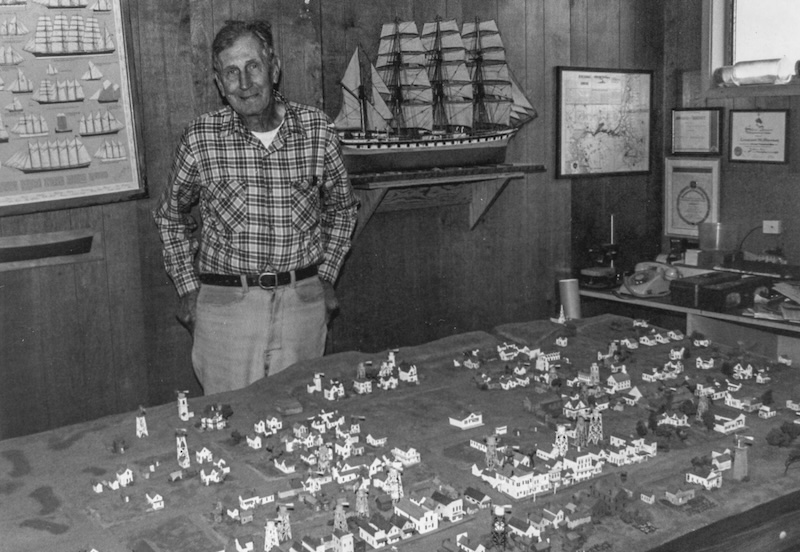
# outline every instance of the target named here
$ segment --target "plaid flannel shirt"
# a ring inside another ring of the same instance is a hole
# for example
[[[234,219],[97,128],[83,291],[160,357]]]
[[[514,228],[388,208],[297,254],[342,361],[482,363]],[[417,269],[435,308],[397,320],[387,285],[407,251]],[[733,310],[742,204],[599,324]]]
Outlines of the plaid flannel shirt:
[[[154,215],[163,244],[165,267],[181,296],[201,287],[194,265],[195,255],[199,251],[198,268],[201,273],[232,274],[257,274],[264,271],[282,272],[320,263],[319,277],[330,282],[335,281],[350,245],[350,238],[355,225],[357,203],[341,158],[338,137],[321,111],[288,101],[276,93],[276,98],[286,106],[285,121],[268,149],[247,129],[238,115],[229,106],[201,116],[185,130],[178,145],[169,180]],[[202,225],[199,242],[192,234],[196,226],[189,213],[193,205],[198,202]]]

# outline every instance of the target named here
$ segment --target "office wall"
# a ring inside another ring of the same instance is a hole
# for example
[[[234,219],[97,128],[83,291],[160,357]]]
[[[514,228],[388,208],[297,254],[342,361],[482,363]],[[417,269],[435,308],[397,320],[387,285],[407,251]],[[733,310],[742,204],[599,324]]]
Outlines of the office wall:
[[[680,0],[665,3],[664,15],[666,32],[664,43],[664,73],[665,83],[664,108],[666,115],[673,107],[719,107],[724,109],[723,132],[723,144],[726,152],[721,156],[720,199],[720,220],[723,224],[737,225],[741,240],[749,230],[759,227],[763,220],[782,219],[784,228],[782,236],[764,235],[758,229],[746,239],[742,247],[756,254],[779,245],[791,264],[800,264],[800,173],[800,96],[748,96],[746,90],[737,90],[734,97],[719,99],[702,99],[697,88],[684,83],[692,82],[701,67],[700,43],[702,15],[702,0]],[[729,163],[727,150],[729,113],[730,109],[789,109],[788,164]],[[668,144],[670,128],[665,124],[664,137]]]
[[[478,17],[496,19],[504,35],[511,67],[540,115],[513,140],[508,161],[543,164],[548,171],[510,183],[475,230],[468,229],[466,204],[442,205],[433,200],[411,209],[376,213],[354,246],[338,287],[343,310],[333,324],[328,350],[378,350],[417,343],[458,332],[491,328],[496,324],[551,316],[557,310],[556,279],[571,274],[573,263],[584,263],[580,252],[605,231],[609,214],[614,212],[625,257],[633,259],[652,247],[636,237],[644,235],[658,243],[659,154],[653,157],[653,176],[582,180],[555,180],[555,66],[566,65],[655,69],[657,106],[661,106],[661,75],[663,2],[558,0],[311,0],[308,6],[301,0],[130,0],[132,39],[150,199],[0,219],[0,235],[6,236],[91,227],[101,232],[106,252],[101,260],[0,273],[0,439],[172,400],[176,388],[200,393],[189,364],[190,338],[173,318],[177,297],[161,266],[160,245],[149,213],[164,186],[178,134],[195,115],[220,105],[208,65],[210,40],[225,18],[259,16],[272,18],[285,71],[281,86],[288,96],[321,107],[333,117],[338,109],[337,82],[357,42],[374,50],[380,25],[397,17],[422,22],[438,15],[463,21]],[[659,108],[654,119],[656,145],[662,135]]]

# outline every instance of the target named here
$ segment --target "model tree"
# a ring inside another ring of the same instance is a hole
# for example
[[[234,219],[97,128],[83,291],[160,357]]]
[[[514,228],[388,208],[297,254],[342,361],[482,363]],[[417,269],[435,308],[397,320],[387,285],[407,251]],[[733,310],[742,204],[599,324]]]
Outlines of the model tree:
[[[715,424],[715,417],[712,411],[709,409],[704,412],[702,416],[702,420],[704,425],[708,431],[713,431]]]
[[[696,411],[696,421],[704,423],[704,417],[705,413],[709,410],[709,401],[708,396],[702,394],[699,398]]]
[[[800,448],[795,448],[790,451],[788,456],[785,462],[785,468],[784,475],[788,472],[789,467],[794,463],[800,461]]]

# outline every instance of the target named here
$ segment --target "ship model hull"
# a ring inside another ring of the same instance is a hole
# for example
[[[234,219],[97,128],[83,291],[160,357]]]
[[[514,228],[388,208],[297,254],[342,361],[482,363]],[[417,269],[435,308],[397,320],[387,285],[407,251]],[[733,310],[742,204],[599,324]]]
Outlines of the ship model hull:
[[[499,164],[506,162],[507,147],[522,125],[536,117],[536,112],[511,74],[505,58],[505,49],[494,21],[466,22],[460,30],[455,21],[438,19],[424,24],[421,34],[414,22],[397,21],[383,25],[375,64],[371,63],[359,47],[353,55],[342,79],[342,107],[333,124],[339,134],[345,166],[352,173],[361,173]]]
[[[517,129],[507,131],[476,136],[440,138],[436,137],[412,140],[361,139],[341,138],[342,150],[345,166],[350,173],[364,173],[450,167],[501,164],[505,162],[507,147],[511,138],[516,134]]]

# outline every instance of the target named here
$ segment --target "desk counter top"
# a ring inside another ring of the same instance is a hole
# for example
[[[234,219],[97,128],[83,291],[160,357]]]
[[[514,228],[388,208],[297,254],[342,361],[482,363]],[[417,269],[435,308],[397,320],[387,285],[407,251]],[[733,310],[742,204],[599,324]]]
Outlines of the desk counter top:
[[[416,366],[420,384],[400,382],[396,389],[357,396],[352,389],[359,362],[373,361],[369,372],[388,358],[387,353],[342,353],[305,363],[239,391],[188,400],[194,418],[181,422],[175,404],[146,409],[148,437],[136,438],[136,412],[0,442],[0,551],[31,552],[43,550],[117,552],[152,550],[175,552],[234,551],[238,543],[254,542],[255,550],[264,550],[264,521],[275,519],[277,504],[291,504],[292,536],[297,543],[305,537],[330,539],[334,511],[316,508],[299,492],[317,470],[304,467],[299,453],[287,451],[286,440],[271,436],[258,451],[232,439],[232,431],[253,437],[255,423],[276,415],[284,424],[279,434],[289,439],[293,428],[326,410],[360,424],[360,440],[387,438],[385,446],[365,445],[365,455],[348,458],[351,465],[393,457],[393,450],[418,452],[422,462],[402,469],[403,495],[417,499],[437,491],[461,497],[470,486],[484,494],[496,504],[510,505],[510,515],[519,520],[542,520],[544,507],[566,510],[570,502],[594,512],[594,523],[573,529],[544,529],[555,550],[610,545],[616,550],[648,550],[678,536],[800,488],[800,469],[791,467],[784,475],[786,450],[767,446],[764,437],[769,430],[796,416],[782,407],[800,382],[795,368],[778,367],[771,370],[777,417],[767,420],[748,413],[746,434],[754,436],[748,481],[735,481],[725,471],[722,489],[696,492],[704,498],[694,510],[664,504],[665,491],[682,489],[692,458],[733,448],[733,437],[710,432],[693,421],[684,441],[674,436],[665,443],[671,449],[643,462],[615,468],[606,460],[600,477],[517,500],[497,490],[498,473],[531,473],[527,467],[507,467],[498,472],[486,470],[486,454],[470,446],[470,441],[483,444],[488,435],[508,430],[498,439],[522,453],[516,461],[533,458],[534,472],[548,469],[545,460],[531,453],[553,449],[556,424],[575,424],[547,408],[579,390],[563,383],[559,394],[547,385],[520,386],[509,390],[479,388],[482,373],[498,383],[517,362],[497,360],[497,346],[511,341],[568,357],[556,371],[562,383],[586,369],[611,340],[637,334],[629,319],[609,315],[573,322],[574,329],[544,321],[502,325],[490,333],[472,332],[396,351],[397,363]],[[394,543],[399,551],[433,551],[442,546],[453,549],[457,534],[467,533],[474,543],[490,539],[490,512],[467,503],[468,514],[460,522],[440,521],[438,530]],[[626,505],[641,511],[657,530],[647,534],[622,521],[620,514],[602,517],[597,491],[607,485],[636,493]],[[624,361],[633,384],[658,405],[657,385],[642,382],[641,374],[664,362],[674,343],[632,350]],[[635,439],[637,421],[648,419],[647,398],[638,406],[603,412],[603,436],[607,442],[612,434],[628,441]],[[211,464],[198,464],[195,454],[206,446],[216,461],[223,458],[231,471],[223,483],[204,486],[196,473],[211,470]],[[229,404],[233,412],[227,429],[203,432],[195,426],[207,405]],[[316,495],[317,504],[342,498],[348,502],[347,517],[355,515],[354,482],[324,484]],[[272,502],[254,507],[254,522],[245,524],[214,515],[215,509],[240,510],[240,498],[271,497]],[[191,464],[185,478],[171,483],[169,475],[177,471],[175,429],[185,429]],[[344,384],[347,396],[333,402],[307,390],[317,372],[326,388],[336,380]],[[129,467],[134,477],[132,486],[96,493],[92,484],[112,481]],[[380,509],[385,493],[372,482],[368,501],[371,514],[390,515]],[[463,430],[449,423],[479,413],[484,425]],[[697,380],[722,374],[697,370],[687,362],[686,374]],[[472,351],[478,351],[482,367],[472,371],[463,365]],[[762,394],[766,388],[747,381],[743,386],[748,395]],[[165,508],[154,512],[146,497],[162,496]],[[298,466],[295,474],[278,471],[275,461]],[[637,499],[642,491],[656,498],[651,506]],[[724,358],[725,350],[692,351]],[[128,444],[124,453],[113,452],[113,442]],[[568,345],[558,348],[555,339],[568,335]],[[610,368],[600,368],[603,383],[610,377]],[[365,466],[358,475],[369,479]],[[475,471],[493,476],[480,479]],[[657,439],[648,432],[645,442]]]

